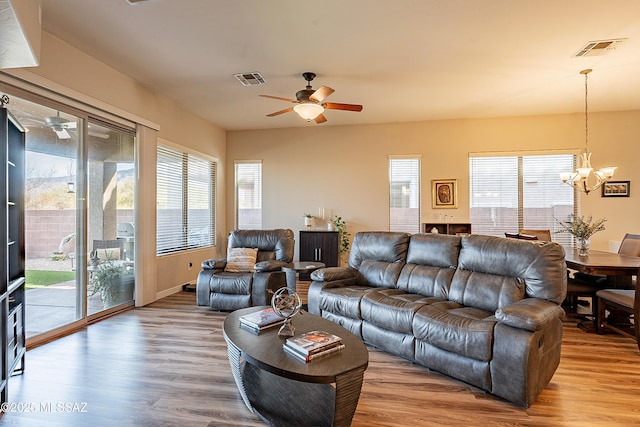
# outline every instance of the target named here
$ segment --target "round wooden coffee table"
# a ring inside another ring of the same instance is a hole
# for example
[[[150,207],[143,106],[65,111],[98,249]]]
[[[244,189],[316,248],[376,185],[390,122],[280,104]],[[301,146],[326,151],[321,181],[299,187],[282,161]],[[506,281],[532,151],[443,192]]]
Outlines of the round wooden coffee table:
[[[305,363],[285,353],[282,347],[285,339],[277,335],[278,327],[270,328],[257,335],[239,327],[239,317],[250,312],[260,310],[266,307],[253,307],[235,311],[227,316],[223,324],[223,334],[228,347],[229,360],[236,385],[247,407],[269,425],[319,425],[349,426],[355,412],[361,389],[364,372],[368,365],[368,352],[365,345],[352,333],[332,322],[307,312],[301,312],[292,319],[296,335],[314,330],[321,330],[340,336],[346,347],[338,353]]]

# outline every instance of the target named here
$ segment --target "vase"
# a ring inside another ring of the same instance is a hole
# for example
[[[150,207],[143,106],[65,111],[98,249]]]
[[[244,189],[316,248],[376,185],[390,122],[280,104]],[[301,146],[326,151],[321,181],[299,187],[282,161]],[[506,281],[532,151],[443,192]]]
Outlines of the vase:
[[[588,238],[577,238],[577,245],[579,252],[579,256],[588,256],[590,245],[590,239]]]

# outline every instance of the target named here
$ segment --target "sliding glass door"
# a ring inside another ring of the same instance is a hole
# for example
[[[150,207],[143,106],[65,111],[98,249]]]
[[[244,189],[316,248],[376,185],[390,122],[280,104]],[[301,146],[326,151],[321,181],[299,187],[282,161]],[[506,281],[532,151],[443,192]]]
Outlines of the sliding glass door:
[[[83,293],[78,283],[78,267],[76,257],[78,244],[77,231],[77,195],[75,189],[78,161],[78,154],[83,138],[83,119],[75,115],[11,96],[8,110],[27,129],[26,138],[25,167],[26,172],[25,205],[26,332],[27,337],[42,334],[81,319],[83,315],[82,310]]]
[[[28,341],[37,342],[134,303],[135,269],[134,249],[135,137],[134,130],[95,118],[83,112],[27,94],[22,98],[9,93],[9,113],[26,129],[25,240],[26,294],[26,333]]]
[[[134,237],[135,143],[134,133],[89,119],[88,136],[87,189],[88,221],[87,246],[89,250],[88,267],[88,315],[92,316],[125,304],[133,305],[134,289],[134,271],[135,267],[134,250],[135,241]]]

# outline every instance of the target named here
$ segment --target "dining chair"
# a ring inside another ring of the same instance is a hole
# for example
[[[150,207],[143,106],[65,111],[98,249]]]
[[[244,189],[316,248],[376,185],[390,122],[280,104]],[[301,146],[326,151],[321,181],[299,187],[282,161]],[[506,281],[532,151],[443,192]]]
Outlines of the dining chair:
[[[599,299],[596,294],[605,287],[607,283],[607,276],[593,275],[579,272],[575,272],[573,276],[568,278],[567,289],[567,296],[564,304],[569,314],[577,314],[579,305],[581,304],[579,298],[589,298],[591,301],[591,312],[588,316],[596,318],[599,311]],[[617,254],[640,257],[640,235],[627,233],[624,237]]]
[[[640,319],[640,293],[632,289],[602,289],[597,292],[598,308],[596,320],[596,329],[598,334],[604,334],[607,329],[635,339],[640,350],[640,326],[638,322]],[[612,318],[619,318],[618,313],[624,313],[629,316],[633,317],[633,323],[625,321],[623,325],[617,324]],[[605,315],[609,311],[609,318]],[[615,317],[610,314],[616,312]]]
[[[533,236],[537,237],[538,240],[543,241],[550,242],[552,239],[550,230],[546,229],[520,229],[518,234],[524,235]]]
[[[508,238],[512,238],[516,239],[525,240],[535,241],[539,240],[537,236],[533,235],[517,233],[507,232],[505,232],[505,237]]]

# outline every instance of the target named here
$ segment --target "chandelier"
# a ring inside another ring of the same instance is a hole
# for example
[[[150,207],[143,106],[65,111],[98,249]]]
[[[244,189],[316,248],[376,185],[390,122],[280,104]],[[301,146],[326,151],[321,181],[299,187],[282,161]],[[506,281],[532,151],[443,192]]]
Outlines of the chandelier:
[[[575,172],[561,172],[560,177],[563,183],[567,184],[587,194],[592,191],[596,190],[613,177],[616,167],[605,167],[594,171],[590,163],[592,153],[588,151],[588,85],[587,83],[588,75],[593,69],[586,69],[579,72],[585,76],[585,147],[581,154],[581,165],[577,168]]]

